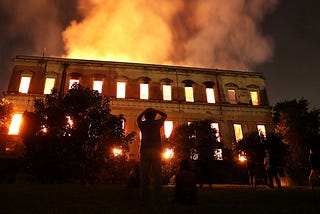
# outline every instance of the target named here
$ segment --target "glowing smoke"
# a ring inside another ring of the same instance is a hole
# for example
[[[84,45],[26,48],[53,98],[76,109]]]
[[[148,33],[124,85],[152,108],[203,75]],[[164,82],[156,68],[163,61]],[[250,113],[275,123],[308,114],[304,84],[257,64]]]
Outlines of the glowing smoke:
[[[65,43],[66,57],[77,58],[138,62],[174,64],[192,66],[232,69],[252,69],[256,65],[264,62],[272,58],[273,46],[272,40],[260,31],[259,26],[265,15],[274,9],[277,4],[277,0],[230,0],[226,1],[216,0],[163,0],[159,1],[145,0],[79,0],[78,8],[84,17],[81,21],[72,21],[63,33],[63,38]]]

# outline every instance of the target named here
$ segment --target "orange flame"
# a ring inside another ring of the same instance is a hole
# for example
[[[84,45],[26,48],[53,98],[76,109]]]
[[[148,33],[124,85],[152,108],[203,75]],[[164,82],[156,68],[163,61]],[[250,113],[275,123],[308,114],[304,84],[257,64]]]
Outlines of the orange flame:
[[[63,33],[66,53],[66,57],[72,58],[93,59],[117,61],[126,61],[167,64],[171,63],[192,66],[210,67],[232,69],[247,69],[252,65],[261,63],[271,58],[273,46],[270,39],[259,31],[258,25],[266,13],[273,9],[278,0],[245,1],[229,0],[227,4],[219,0],[213,0],[209,1],[203,0],[194,1],[176,0],[151,1],[147,0],[123,0],[119,1],[101,0],[79,0],[79,8],[84,18],[80,21],[72,21]]]

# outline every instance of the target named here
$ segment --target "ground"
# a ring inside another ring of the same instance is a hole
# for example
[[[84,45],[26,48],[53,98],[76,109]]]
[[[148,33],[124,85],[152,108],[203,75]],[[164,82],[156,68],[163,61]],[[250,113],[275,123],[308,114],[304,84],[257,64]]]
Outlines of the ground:
[[[261,185],[254,189],[247,185],[215,185],[211,188],[205,187],[199,189],[199,201],[197,205],[180,205],[172,203],[172,199],[174,190],[174,186],[164,186],[163,196],[164,202],[162,207],[150,207],[151,211],[146,209],[141,203],[138,196],[138,189],[129,189],[122,185],[84,185],[72,184],[50,185],[0,184],[0,214],[19,213],[46,213],[73,214],[102,213],[109,214],[124,213],[128,214],[135,213],[164,213],[228,213],[256,213],[262,214],[265,213],[306,213],[311,214],[316,213],[320,213],[320,188],[312,191],[307,187],[285,187],[280,190],[277,189],[271,190],[266,186]]]

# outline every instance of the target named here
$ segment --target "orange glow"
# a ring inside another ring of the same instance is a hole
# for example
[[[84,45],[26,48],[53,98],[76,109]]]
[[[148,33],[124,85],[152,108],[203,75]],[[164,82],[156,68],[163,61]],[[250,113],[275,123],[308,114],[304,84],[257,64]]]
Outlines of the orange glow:
[[[15,114],[12,116],[12,120],[10,125],[8,134],[11,135],[18,135],[20,127],[22,120],[22,114]]]
[[[19,88],[19,92],[24,93],[28,93],[30,83],[31,79],[31,77],[27,77],[23,76],[22,78],[21,76],[21,80]]]
[[[45,86],[44,90],[44,94],[51,94],[51,92],[54,87],[55,82],[55,78],[46,78]]]
[[[174,154],[174,151],[171,149],[167,149],[169,148],[165,149],[164,153],[163,151],[163,156],[165,159],[169,159],[173,158]]]
[[[73,21],[69,27],[63,33],[63,38],[65,43],[65,47],[67,51],[67,57],[73,58],[98,59],[102,60],[119,61],[151,62],[155,59],[159,59],[164,62],[169,51],[172,47],[172,36],[169,27],[159,15],[160,9],[157,4],[152,6],[156,7],[147,9],[145,5],[153,4],[150,2],[147,3],[139,1],[123,0],[124,1],[81,0],[80,7],[86,16],[85,19],[80,22]],[[168,9],[165,13],[171,13]],[[155,8],[158,8],[155,14]]]
[[[210,67],[214,66],[218,68],[247,70],[249,66],[261,63],[271,58],[273,54],[273,42],[269,37],[262,34],[258,27],[264,16],[277,5],[277,1],[232,1],[227,4],[223,1],[184,1],[180,0],[168,1],[124,0],[119,1],[97,0],[78,0],[78,12],[83,18],[79,20],[73,20],[62,34],[66,53],[64,57],[72,58],[114,61],[139,62],[163,64],[176,64],[193,66]],[[226,48],[221,47],[232,47],[232,51]]]
[[[266,137],[266,130],[265,125],[257,125],[258,132],[261,137],[261,135],[265,137]]]
[[[187,86],[185,88],[185,96],[186,102],[194,102],[193,89],[193,87]]]
[[[256,91],[250,91],[250,94],[252,105],[259,105],[259,101],[258,92]]]
[[[238,156],[238,160],[241,162],[246,162],[247,160],[247,159],[244,153],[240,153]]]
[[[236,142],[237,142],[243,139],[243,136],[241,124],[234,124],[234,130]]]
[[[173,121],[165,121],[164,124],[164,129],[166,138],[169,138],[172,132],[173,128]]]
[[[113,148],[113,150],[112,151],[114,156],[116,157],[122,155],[122,149],[117,148]]]
[[[73,121],[70,116],[66,116],[67,120],[67,125],[71,128],[72,128],[74,123],[73,122]]]

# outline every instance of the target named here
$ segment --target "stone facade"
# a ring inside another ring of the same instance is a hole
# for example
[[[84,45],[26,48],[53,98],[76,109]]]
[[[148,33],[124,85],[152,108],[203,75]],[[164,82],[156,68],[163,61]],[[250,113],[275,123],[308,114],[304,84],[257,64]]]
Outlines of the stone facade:
[[[71,59],[29,56],[17,56],[14,60],[14,64],[11,79],[5,97],[14,104],[16,113],[22,113],[26,110],[33,111],[33,99],[44,97],[45,82],[47,78],[55,78],[54,88],[66,93],[71,79],[79,81],[82,86],[92,88],[95,80],[102,81],[102,94],[110,97],[111,114],[123,114],[126,119],[125,130],[139,132],[136,122],[136,118],[145,108],[150,107],[160,109],[168,114],[168,120],[173,121],[173,127],[195,120],[206,119],[211,119],[219,125],[219,134],[226,147],[231,147],[235,140],[234,124],[240,124],[243,134],[257,131],[257,125],[263,125],[267,131],[271,131],[272,127],[271,109],[269,105],[266,92],[264,76],[260,73],[250,72],[174,66],[147,64]],[[19,92],[20,83],[23,76],[31,77],[30,85],[26,93]],[[134,159],[138,158],[139,136],[130,147],[130,158]],[[117,85],[119,81],[126,83],[125,98],[117,98]],[[140,83],[148,84],[148,99],[140,99]],[[163,85],[168,85],[171,89],[171,100],[163,100]],[[212,104],[207,102],[206,88],[213,88],[215,100]],[[193,92],[193,101],[186,101],[185,87],[190,87]],[[253,103],[250,94],[253,90],[258,96],[258,103]],[[231,97],[233,91],[235,96]]]

